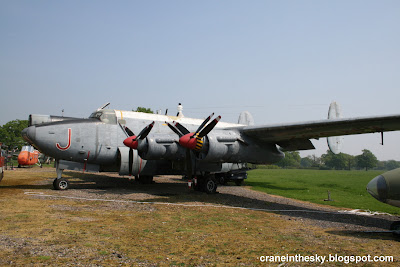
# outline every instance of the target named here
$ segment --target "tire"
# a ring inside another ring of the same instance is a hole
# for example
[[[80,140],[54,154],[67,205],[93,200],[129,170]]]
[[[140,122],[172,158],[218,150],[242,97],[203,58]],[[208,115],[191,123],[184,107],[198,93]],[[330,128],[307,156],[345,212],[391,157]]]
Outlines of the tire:
[[[4,167],[1,167],[0,176],[0,183],[3,178],[4,176]]]
[[[53,182],[53,186],[55,190],[66,190],[70,187],[69,186],[68,180],[63,178],[59,179],[56,178]]]
[[[219,184],[224,185],[225,185],[227,184],[227,180],[224,174],[220,176],[218,180]]]
[[[215,194],[216,192],[217,186],[217,182],[215,178],[213,177],[207,177],[205,180],[203,188],[204,190],[207,194]]]

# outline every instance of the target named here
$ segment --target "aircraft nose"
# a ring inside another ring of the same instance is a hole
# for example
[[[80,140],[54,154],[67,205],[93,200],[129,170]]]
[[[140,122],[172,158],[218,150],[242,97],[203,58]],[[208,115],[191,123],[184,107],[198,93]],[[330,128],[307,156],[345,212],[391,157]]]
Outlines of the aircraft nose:
[[[388,188],[386,180],[384,176],[380,175],[376,177],[369,182],[366,189],[367,189],[368,193],[372,195],[373,197],[382,202],[386,202],[388,194]]]
[[[31,144],[35,144],[34,143],[36,136],[36,128],[35,126],[31,126],[27,128],[25,128],[22,132],[22,136],[24,139],[25,140]]]

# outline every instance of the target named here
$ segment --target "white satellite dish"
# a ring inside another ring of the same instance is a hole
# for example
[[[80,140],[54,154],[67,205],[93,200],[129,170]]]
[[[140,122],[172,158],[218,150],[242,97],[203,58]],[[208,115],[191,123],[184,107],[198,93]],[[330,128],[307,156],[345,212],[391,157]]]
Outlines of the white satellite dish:
[[[340,154],[343,143],[343,137],[341,136],[333,136],[331,137],[327,137],[327,140],[328,146],[331,152],[335,154]],[[341,115],[341,111],[340,106],[336,102],[332,102],[330,105],[328,113],[328,119],[331,120],[338,119],[342,117]]]

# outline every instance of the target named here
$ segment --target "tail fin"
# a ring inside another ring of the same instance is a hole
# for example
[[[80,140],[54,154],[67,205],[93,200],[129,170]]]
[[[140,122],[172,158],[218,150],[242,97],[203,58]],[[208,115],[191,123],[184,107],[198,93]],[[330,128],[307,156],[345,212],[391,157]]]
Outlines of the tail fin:
[[[335,154],[340,154],[343,143],[343,137],[341,136],[331,136],[333,137],[328,137],[327,140],[328,146],[331,152]],[[330,104],[330,106],[328,112],[328,119],[331,120],[342,118],[341,114],[341,110],[339,104],[338,105],[335,101]]]
[[[246,111],[244,111],[239,115],[238,124],[246,125],[250,125],[248,126],[254,125],[254,121],[253,117],[250,112]]]

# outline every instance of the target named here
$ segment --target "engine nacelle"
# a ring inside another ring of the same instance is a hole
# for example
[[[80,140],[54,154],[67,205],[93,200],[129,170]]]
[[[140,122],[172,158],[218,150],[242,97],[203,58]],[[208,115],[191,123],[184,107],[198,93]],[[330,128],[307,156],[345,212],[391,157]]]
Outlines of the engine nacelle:
[[[174,136],[169,137],[165,137],[165,135],[157,137],[157,135],[153,136],[140,141],[137,149],[141,157],[147,160],[157,159],[178,160],[183,160],[186,155],[186,149],[179,145],[176,137]]]
[[[147,161],[143,159],[139,156],[137,151],[129,148],[127,147],[119,147],[118,149],[119,153],[118,155],[120,164],[119,173],[119,175],[129,175],[138,176],[143,170],[146,165]]]
[[[232,131],[226,131],[222,132],[209,134],[206,138],[205,145],[201,152],[199,157],[201,160],[213,162],[229,162],[236,163],[245,162],[257,164],[265,164],[274,163],[284,158],[284,154],[278,149],[275,144],[265,143],[260,146],[260,142],[255,142],[250,138],[241,136],[238,132]]]

